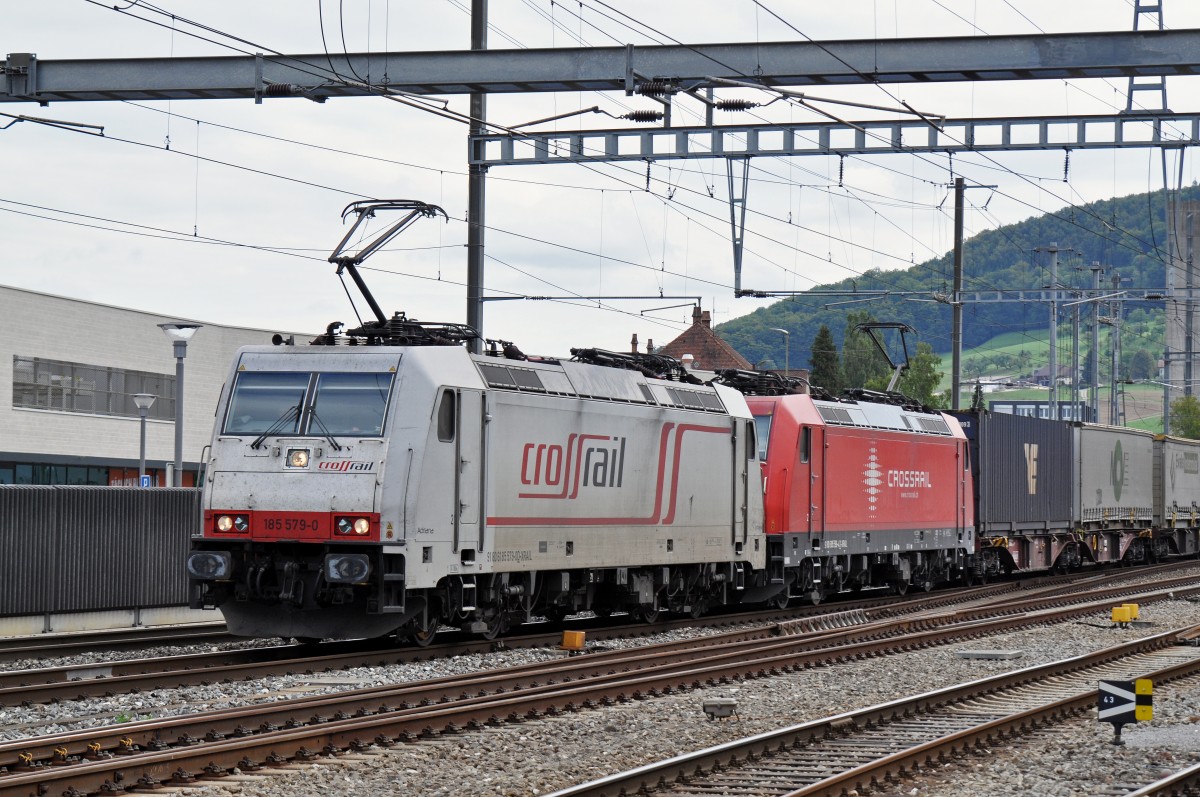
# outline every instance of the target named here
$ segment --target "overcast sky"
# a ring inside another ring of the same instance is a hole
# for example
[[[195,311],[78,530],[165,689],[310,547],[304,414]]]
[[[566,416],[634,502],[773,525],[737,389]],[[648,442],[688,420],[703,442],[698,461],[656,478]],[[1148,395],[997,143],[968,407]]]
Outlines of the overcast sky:
[[[364,198],[414,198],[445,207],[451,222],[421,220],[367,264],[366,279],[385,311],[402,310],[420,320],[465,322],[466,128],[381,98],[352,98],[318,104],[302,99],[125,103],[0,104],[0,111],[104,126],[104,138],[25,122],[0,130],[0,238],[5,244],[1,284],[209,322],[268,329],[321,331],[329,321],[356,321],[327,256],[344,232],[339,213],[347,203]],[[755,159],[749,195],[742,287],[797,291],[877,269],[905,268],[950,250],[954,223],[947,185],[954,174],[997,189],[968,191],[967,235],[1064,207],[1161,187],[1161,158],[1151,150],[1073,152],[1067,174],[1062,151],[954,157],[897,155]],[[770,302],[735,298],[723,160],[655,162],[648,192],[644,163],[494,167],[487,183],[487,296],[604,295],[699,297],[719,324]],[[848,0],[838,3],[733,0],[680,2],[490,0],[491,48],[634,44],[799,40],[857,39],[1128,30],[1134,25],[1132,0]],[[5,53],[32,52],[44,60],[237,54],[224,34],[287,53],[359,52],[467,49],[470,0],[301,2],[158,1],[166,16],[129,1],[44,0],[7,6],[0,37]],[[632,334],[664,344],[688,325],[690,298],[620,301],[491,301],[485,305],[485,336],[514,341],[528,353],[565,354],[572,345],[626,350]],[[953,117],[1113,112],[1125,108],[1126,80],[822,89],[814,94],[894,107],[898,98],[928,113]],[[488,119],[511,125],[598,104],[616,114],[658,107],[644,98],[571,92],[490,98]],[[1170,78],[1168,104],[1177,112],[1197,112],[1198,78]],[[1167,28],[1200,27],[1200,3],[1164,0]],[[776,104],[734,121],[818,121],[818,117],[794,105]],[[561,130],[622,124],[591,116],[558,123]],[[694,124],[699,106],[680,101],[675,120]],[[199,40],[196,28],[171,13],[219,32]],[[856,118],[891,118],[886,112],[844,112]],[[467,97],[451,96],[451,108],[466,113]],[[1194,157],[1184,164],[1185,181],[1195,180]]]

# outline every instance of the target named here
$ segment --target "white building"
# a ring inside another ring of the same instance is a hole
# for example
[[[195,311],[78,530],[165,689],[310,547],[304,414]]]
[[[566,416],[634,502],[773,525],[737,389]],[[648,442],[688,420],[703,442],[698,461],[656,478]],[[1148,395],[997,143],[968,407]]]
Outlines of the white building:
[[[275,331],[237,328],[69,299],[0,285],[0,451],[0,484],[137,484],[140,442],[139,413],[131,397],[139,392],[158,396],[147,415],[146,465],[156,484],[167,484],[168,465],[174,466],[176,361],[171,340],[157,325],[177,321],[204,324],[189,340],[184,361],[183,486],[192,486],[204,446],[210,442],[214,410],[234,354],[240,346],[269,344]],[[305,343],[315,335],[283,332]]]

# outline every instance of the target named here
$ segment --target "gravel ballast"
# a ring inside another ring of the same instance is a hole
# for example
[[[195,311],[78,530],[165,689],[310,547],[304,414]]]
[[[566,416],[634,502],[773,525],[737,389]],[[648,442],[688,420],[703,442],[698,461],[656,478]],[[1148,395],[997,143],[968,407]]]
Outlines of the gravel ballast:
[[[1087,653],[1125,641],[1200,622],[1200,605],[1177,600],[1143,606],[1141,617],[1150,627],[1110,628],[1107,615],[919,651],[815,669],[469,733],[289,768],[288,773],[238,778],[185,790],[188,795],[218,796],[233,793],[248,797],[402,793],[414,795],[539,795],[675,755],[914,694]],[[1123,748],[1111,745],[1111,726],[1086,717],[999,746],[988,756],[972,756],[889,787],[876,794],[941,796],[988,793],[989,797],[1117,794],[1121,783],[1141,784],[1200,760],[1200,688],[1163,686],[1155,691],[1155,721],[1125,728]],[[0,708],[0,734],[9,739],[96,724],[254,703],[306,693],[401,682],[561,657],[561,650],[506,651],[383,668],[363,668],[315,677],[300,676],[155,692],[49,706]],[[712,721],[702,712],[704,700],[729,697],[738,701],[736,718]],[[1022,651],[1012,660],[963,659],[956,653],[982,648]],[[695,633],[681,631],[628,641],[630,647]]]

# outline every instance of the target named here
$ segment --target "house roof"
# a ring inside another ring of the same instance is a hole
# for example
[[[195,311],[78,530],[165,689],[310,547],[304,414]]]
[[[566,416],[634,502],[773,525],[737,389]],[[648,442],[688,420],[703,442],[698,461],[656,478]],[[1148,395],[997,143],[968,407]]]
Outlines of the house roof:
[[[706,370],[716,370],[730,368],[751,370],[754,366],[711,329],[711,316],[709,311],[702,311],[698,306],[693,309],[693,325],[656,352],[681,360],[690,353],[694,358],[694,368]]]

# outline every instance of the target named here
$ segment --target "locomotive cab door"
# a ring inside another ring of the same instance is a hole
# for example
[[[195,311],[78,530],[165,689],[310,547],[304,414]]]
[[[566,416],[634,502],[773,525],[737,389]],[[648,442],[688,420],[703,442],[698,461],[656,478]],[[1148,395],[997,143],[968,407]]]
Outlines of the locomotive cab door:
[[[483,487],[481,477],[483,470],[483,397],[480,390],[458,390],[454,485],[454,532],[456,550],[473,549],[478,553],[483,544],[480,528],[480,512],[483,499]]]
[[[803,514],[807,519],[807,529],[810,535],[810,546],[815,550],[821,547],[821,535],[824,529],[823,513],[824,499],[824,428],[819,426],[806,426],[801,429],[798,457],[800,464],[799,471],[803,471],[805,484],[803,488],[806,492]]]

